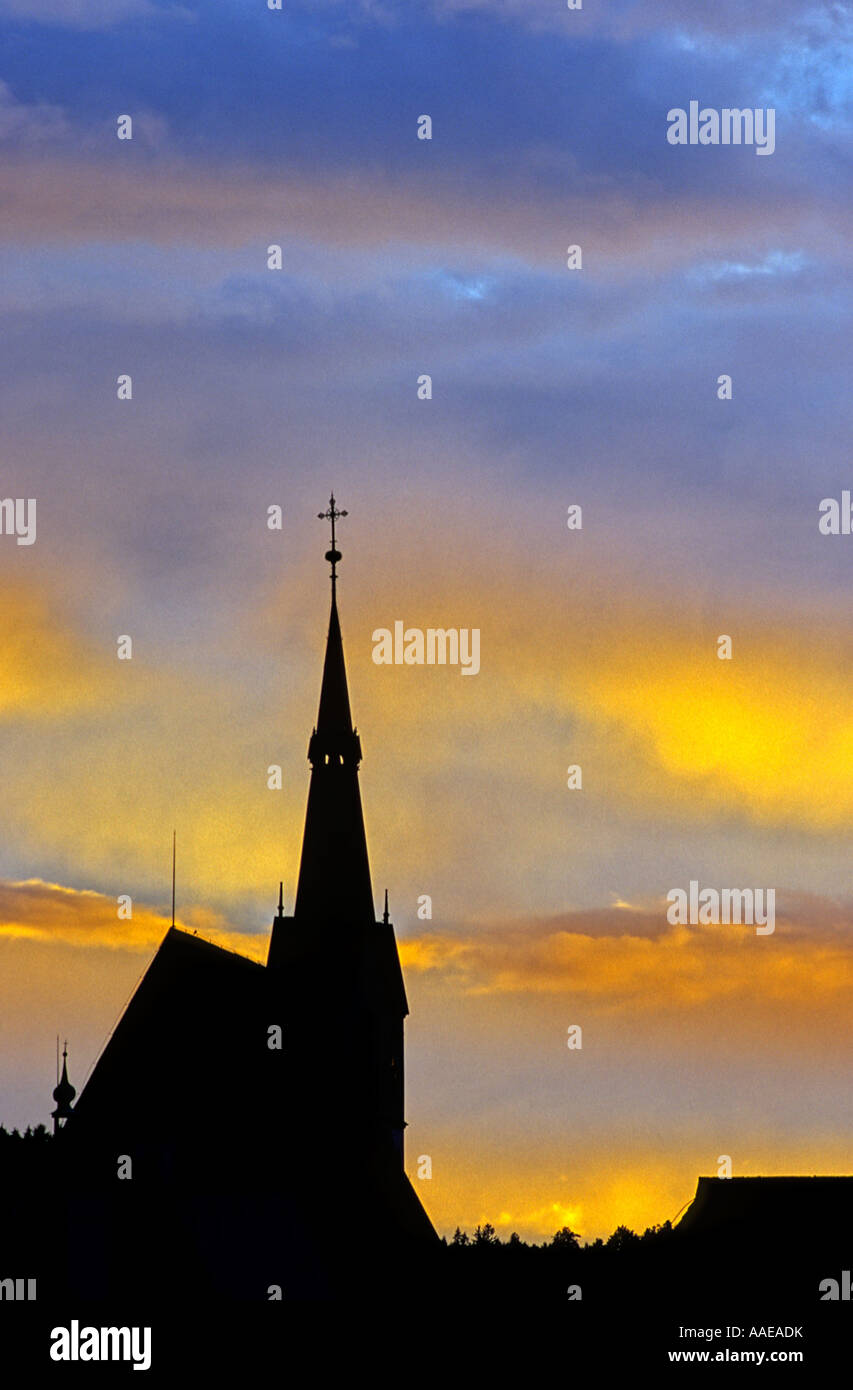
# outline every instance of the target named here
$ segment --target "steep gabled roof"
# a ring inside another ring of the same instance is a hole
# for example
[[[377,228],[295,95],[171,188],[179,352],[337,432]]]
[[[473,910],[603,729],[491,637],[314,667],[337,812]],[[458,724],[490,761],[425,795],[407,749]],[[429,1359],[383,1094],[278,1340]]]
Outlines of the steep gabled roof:
[[[69,1141],[93,1143],[104,1129],[144,1148],[147,1135],[162,1137],[166,1129],[176,1139],[196,1126],[207,1127],[212,1115],[228,1111],[229,1123],[238,1122],[265,1042],[262,996],[265,972],[260,964],[176,928],[170,928],[99,1058],[65,1128]],[[247,1086],[236,1095],[230,1093],[230,1079],[243,1073]]]

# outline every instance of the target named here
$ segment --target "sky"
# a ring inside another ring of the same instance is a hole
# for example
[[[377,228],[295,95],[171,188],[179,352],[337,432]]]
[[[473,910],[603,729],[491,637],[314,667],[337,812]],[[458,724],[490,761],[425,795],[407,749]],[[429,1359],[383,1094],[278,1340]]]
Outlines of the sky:
[[[178,828],[178,923],[263,960],[281,877],[293,902],[328,609],[325,508],[332,487],[343,508],[339,594],[377,907],[387,884],[407,982],[408,1172],[441,1232],[485,1222],[539,1241],[567,1223],[586,1238],[673,1219],[725,1154],[735,1174],[850,1171],[849,1091],[853,948],[848,829],[853,817],[853,648],[847,618],[853,537],[820,533],[820,502],[850,489],[852,5],[612,0],[571,11],[557,0],[288,0],[279,12],[258,0],[0,0],[0,497],[38,499],[35,544],[0,537],[0,1123],[47,1121],[59,1032],[79,1089],[167,928],[172,827]],[[776,149],[670,145],[666,114],[691,103],[776,110]],[[395,625],[480,629],[481,671],[374,664],[372,633]],[[668,923],[667,893],[694,880],[704,886],[776,889],[776,930]],[[133,920],[117,919],[118,895],[133,897]]]

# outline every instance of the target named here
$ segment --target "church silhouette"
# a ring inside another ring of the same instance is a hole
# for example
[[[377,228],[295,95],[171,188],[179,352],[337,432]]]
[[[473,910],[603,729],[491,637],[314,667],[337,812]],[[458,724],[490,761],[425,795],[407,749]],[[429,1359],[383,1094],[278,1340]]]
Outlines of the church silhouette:
[[[358,777],[362,749],[351,715],[337,598],[336,522],[341,515],[332,496],[326,517],[331,521],[331,609],[317,721],[308,746],[311,773],[294,915],[286,917],[281,890],[265,966],[171,925],[74,1107],[66,1070],[57,1092],[58,1147],[68,1225],[59,1285],[93,1300],[124,1293],[148,1300],[195,1297],[257,1300],[331,1297],[368,1277],[380,1288],[439,1244],[436,1234],[404,1170],[404,1023],[408,1006],[386,892],[384,916],[376,919]]]
[[[317,721],[307,746],[311,772],[293,916],[286,916],[281,888],[265,966],[175,927],[174,920],[78,1098],[69,1079],[66,1052],[54,1097],[54,1140],[42,1128],[25,1143],[0,1134],[0,1176],[17,1194],[6,1221],[5,1248],[20,1345],[33,1346],[32,1323],[114,1309],[122,1323],[140,1323],[152,1310],[163,1362],[176,1365],[185,1355],[189,1306],[204,1324],[211,1367],[219,1371],[227,1346],[241,1359],[250,1325],[252,1346],[311,1325],[305,1314],[342,1306],[379,1320],[383,1328],[404,1327],[412,1297],[438,1328],[475,1307],[504,1334],[522,1339],[544,1319],[614,1356],[613,1310],[618,1308],[619,1346],[634,1359],[656,1327],[667,1348],[678,1347],[681,1323],[745,1324],[813,1326],[817,1343],[828,1355],[847,1326],[825,1309],[851,1300],[850,1251],[853,1235],[853,1177],[703,1177],[679,1224],[650,1228],[642,1237],[620,1226],[609,1241],[584,1246],[566,1229],[541,1246],[497,1239],[491,1225],[448,1243],[440,1241],[404,1169],[404,1026],[408,1005],[388,903],[377,921],[358,778],[362,751],[351,713],[337,598],[336,502],[322,516],[331,522],[331,607]],[[247,1321],[215,1317],[208,1310],[240,1304]],[[283,1320],[267,1319],[265,1304],[280,1300]]]

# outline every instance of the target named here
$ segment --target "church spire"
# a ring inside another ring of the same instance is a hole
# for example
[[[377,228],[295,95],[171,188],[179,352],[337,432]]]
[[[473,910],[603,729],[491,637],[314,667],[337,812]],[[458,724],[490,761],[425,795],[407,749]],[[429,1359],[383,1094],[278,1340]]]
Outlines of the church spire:
[[[318,516],[331,522],[332,544],[325,557],[331,564],[331,608],[317,722],[309,741],[308,756],[312,769],[294,916],[296,921],[345,924],[374,922],[374,905],[357,773],[362,754],[359,738],[352,721],[336,592],[337,566],[342,557],[336,545],[336,521],[348,514],[338,510],[333,493],[327,511]]]
[[[64,1046],[62,1055],[63,1059],[62,1076],[53,1092],[53,1097],[57,1104],[57,1108],[51,1113],[54,1123],[54,1135],[72,1114],[72,1103],[76,1095],[76,1090],[69,1081],[67,1073],[67,1040]]]

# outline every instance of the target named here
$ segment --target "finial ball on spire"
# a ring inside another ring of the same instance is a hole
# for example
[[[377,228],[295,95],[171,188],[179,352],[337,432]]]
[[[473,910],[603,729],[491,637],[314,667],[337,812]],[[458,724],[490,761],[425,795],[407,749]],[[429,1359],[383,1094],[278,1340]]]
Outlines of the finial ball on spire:
[[[333,492],[330,496],[329,508],[323,513],[318,513],[318,519],[328,519],[331,524],[331,549],[325,553],[325,559],[331,563],[332,567],[331,577],[334,582],[336,578],[336,565],[342,558],[341,553],[336,546],[335,524],[337,520],[348,515],[347,510],[338,510]]]

